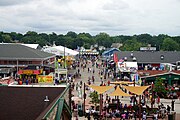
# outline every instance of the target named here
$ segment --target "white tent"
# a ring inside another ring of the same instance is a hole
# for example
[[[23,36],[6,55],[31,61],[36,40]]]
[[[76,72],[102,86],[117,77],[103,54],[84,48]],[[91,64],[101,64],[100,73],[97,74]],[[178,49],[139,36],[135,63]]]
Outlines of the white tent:
[[[65,56],[66,55],[74,56],[80,53],[76,51],[63,46],[56,46],[52,47],[44,48],[43,51],[46,52],[58,55],[63,56],[65,52]]]

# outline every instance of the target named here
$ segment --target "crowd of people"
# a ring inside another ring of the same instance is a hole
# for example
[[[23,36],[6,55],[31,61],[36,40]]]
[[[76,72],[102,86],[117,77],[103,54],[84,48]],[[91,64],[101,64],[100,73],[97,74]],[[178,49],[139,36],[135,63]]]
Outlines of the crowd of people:
[[[166,108],[163,104],[162,104],[157,107],[159,108],[153,108],[153,109],[147,105],[148,102],[152,102],[152,94],[150,94],[150,91],[146,90],[142,96],[140,103],[136,98],[137,97],[130,97],[129,103],[124,103],[120,101],[120,98],[112,99],[113,98],[107,95],[103,97],[103,107],[101,116],[98,107],[97,109],[93,106],[92,106],[85,110],[85,116],[88,120],[92,117],[97,120],[100,116],[112,119],[119,118],[126,120],[124,119],[135,119],[139,117],[140,116],[145,120],[149,117],[151,117],[155,120],[156,120],[161,117],[162,118],[163,118],[172,111],[174,110],[173,105],[174,103],[171,104],[171,108],[168,104]],[[81,58],[77,63],[78,69],[77,67],[78,73],[84,74],[80,72],[88,71],[87,72],[86,76],[88,76],[88,79],[86,80],[88,85],[94,84],[101,86],[106,86],[110,85],[110,82],[113,81],[118,80],[118,76],[116,71],[117,70],[112,67],[108,67],[107,61],[101,61],[96,57],[92,57],[88,58]],[[73,83],[73,88],[77,91],[82,90],[84,81],[79,81],[81,82]],[[87,86],[86,85],[87,94],[95,91]],[[157,99],[153,101],[153,105],[155,102],[160,103],[159,98],[157,98]],[[73,105],[73,109],[77,108],[76,106],[78,105],[74,104]],[[139,110],[141,106],[141,113],[139,113]],[[98,84],[97,83],[96,81],[98,81]]]

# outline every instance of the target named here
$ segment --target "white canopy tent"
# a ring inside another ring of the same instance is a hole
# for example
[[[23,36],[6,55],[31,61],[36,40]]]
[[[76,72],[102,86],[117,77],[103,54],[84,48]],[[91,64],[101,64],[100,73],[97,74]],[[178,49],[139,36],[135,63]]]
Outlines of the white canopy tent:
[[[52,47],[44,48],[43,51],[46,52],[58,55],[63,56],[65,52],[65,56],[66,55],[74,56],[80,53],[76,51],[63,46],[54,46]]]

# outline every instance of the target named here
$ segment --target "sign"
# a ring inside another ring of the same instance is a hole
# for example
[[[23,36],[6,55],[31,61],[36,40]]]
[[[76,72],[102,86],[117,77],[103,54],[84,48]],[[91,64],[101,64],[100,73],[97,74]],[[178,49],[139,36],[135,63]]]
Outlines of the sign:
[[[46,76],[40,75],[42,76],[38,76],[38,83],[53,83],[53,76]]]
[[[19,69],[18,74],[24,74],[28,75],[35,74],[41,74],[41,70],[20,70]]]
[[[137,74],[131,74],[130,77],[131,75],[131,80],[132,82],[135,81],[137,82],[139,79],[139,75]]]
[[[121,72],[136,72],[138,68],[137,62],[125,62],[121,63],[123,62],[118,62],[118,67]]]

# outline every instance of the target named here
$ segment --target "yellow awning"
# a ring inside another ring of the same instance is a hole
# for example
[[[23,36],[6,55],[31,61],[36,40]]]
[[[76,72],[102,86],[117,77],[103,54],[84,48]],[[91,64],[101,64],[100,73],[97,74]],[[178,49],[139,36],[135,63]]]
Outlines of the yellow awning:
[[[133,96],[129,94],[122,91],[119,87],[118,85],[116,89],[116,90],[110,94],[108,95],[113,96]]]
[[[151,86],[134,86],[136,87],[132,86],[124,86],[122,87],[129,91],[137,95],[142,95],[145,90]]]
[[[100,94],[102,94],[107,91],[113,88],[113,86],[99,86],[91,85],[88,87],[90,87],[96,91]]]
[[[114,81],[116,82],[111,82],[111,84],[134,84],[134,82],[126,81]]]

